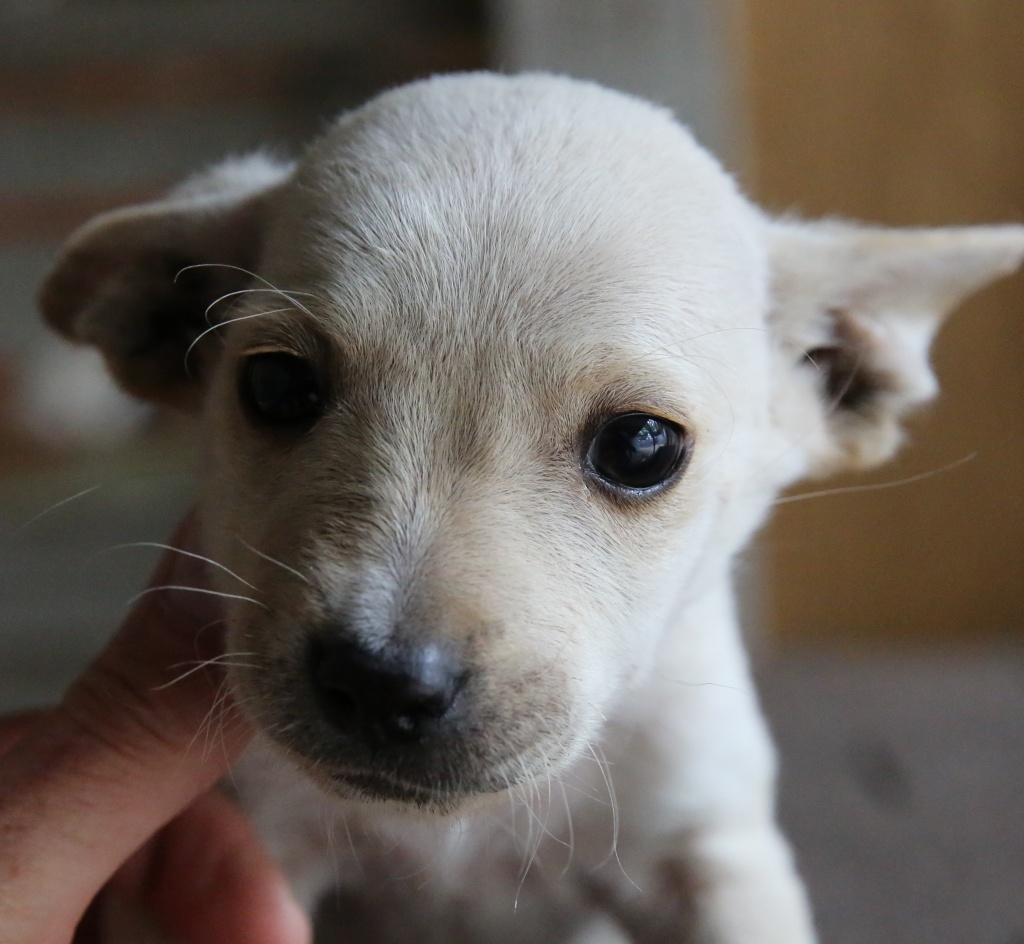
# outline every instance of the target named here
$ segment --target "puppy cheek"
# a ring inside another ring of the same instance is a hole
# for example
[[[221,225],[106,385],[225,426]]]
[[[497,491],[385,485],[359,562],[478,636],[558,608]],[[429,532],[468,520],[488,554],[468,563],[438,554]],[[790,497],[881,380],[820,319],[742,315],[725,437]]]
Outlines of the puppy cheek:
[[[592,624],[576,630],[549,658],[547,668],[540,676],[540,697],[548,703],[544,713],[551,719],[562,719],[553,728],[553,733],[566,755],[576,755],[598,733],[611,707],[618,699],[623,686],[622,665],[624,655],[608,644],[608,635]]]

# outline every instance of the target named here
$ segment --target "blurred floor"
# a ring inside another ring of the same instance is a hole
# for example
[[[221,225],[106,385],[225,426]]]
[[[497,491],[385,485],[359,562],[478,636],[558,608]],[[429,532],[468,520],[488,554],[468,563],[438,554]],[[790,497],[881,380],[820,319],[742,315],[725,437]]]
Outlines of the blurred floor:
[[[848,656],[829,653],[780,655],[762,668],[762,694],[782,754],[781,815],[810,890],[824,944],[1022,944],[1024,933],[1024,646],[923,650],[910,653],[879,652]]]

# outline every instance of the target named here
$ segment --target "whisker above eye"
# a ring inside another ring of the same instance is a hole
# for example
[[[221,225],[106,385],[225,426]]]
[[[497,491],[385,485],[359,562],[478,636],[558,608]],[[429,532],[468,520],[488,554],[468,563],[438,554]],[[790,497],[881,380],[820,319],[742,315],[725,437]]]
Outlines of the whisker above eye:
[[[252,313],[235,317],[212,325],[203,331],[193,339],[186,350],[184,357],[184,366],[187,375],[189,373],[188,364],[189,357],[192,351],[195,347],[205,336],[218,329],[224,327],[233,323],[273,314],[277,314],[291,310],[290,308],[281,308],[272,310]]]
[[[255,279],[293,304],[301,310],[312,317],[312,313],[292,296],[300,295],[315,297],[309,293],[303,292],[287,292],[275,286],[265,278],[243,267],[225,263],[196,263],[180,268],[174,278],[175,283],[182,273],[193,269],[206,268],[221,268],[240,272]]]
[[[674,340],[655,348],[641,352],[641,356],[647,357],[669,351],[673,348],[680,348],[687,343],[724,333],[751,331],[765,334],[769,334],[769,329],[761,326],[730,326],[715,329],[686,337],[679,340]]]
[[[225,301],[230,298],[250,294],[261,293],[282,294],[277,288],[257,287],[236,290],[223,294],[208,304],[204,312],[207,324],[210,324],[209,315],[212,309],[221,302]],[[310,293],[292,293],[308,295]],[[290,301],[287,295],[283,296]]]

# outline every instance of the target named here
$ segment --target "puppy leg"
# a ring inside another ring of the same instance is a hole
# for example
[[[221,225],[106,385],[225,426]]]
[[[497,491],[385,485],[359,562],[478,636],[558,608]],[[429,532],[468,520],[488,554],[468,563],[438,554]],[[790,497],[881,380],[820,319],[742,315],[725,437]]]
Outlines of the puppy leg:
[[[809,905],[788,845],[775,823],[775,754],[750,675],[728,585],[724,583],[691,604],[661,654],[660,669],[643,702],[636,702],[643,738],[632,737],[633,758],[612,756],[623,808],[624,856],[655,864],[655,874],[670,875],[695,908],[694,923],[699,944],[812,944],[815,938]]]
[[[816,939],[810,916],[810,908],[802,882],[796,873],[788,844],[773,824],[765,823],[758,827],[734,830],[726,828],[711,831],[699,837],[692,848],[688,866],[695,880],[694,897],[697,926],[696,940],[701,944],[812,944]]]

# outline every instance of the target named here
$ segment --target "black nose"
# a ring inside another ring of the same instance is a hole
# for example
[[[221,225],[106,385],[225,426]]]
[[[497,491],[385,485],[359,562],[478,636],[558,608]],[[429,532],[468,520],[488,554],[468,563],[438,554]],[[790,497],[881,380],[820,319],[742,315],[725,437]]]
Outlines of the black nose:
[[[318,704],[330,723],[345,734],[361,738],[376,747],[419,740],[436,727],[449,713],[465,679],[461,663],[448,649],[434,642],[385,642],[380,648],[370,649],[339,635],[324,635],[315,639],[310,646],[310,672]]]

